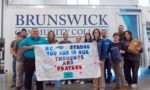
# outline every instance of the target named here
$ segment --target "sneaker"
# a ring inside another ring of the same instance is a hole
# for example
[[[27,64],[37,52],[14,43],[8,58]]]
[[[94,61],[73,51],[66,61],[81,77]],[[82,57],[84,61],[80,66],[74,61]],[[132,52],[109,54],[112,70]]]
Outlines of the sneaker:
[[[72,83],[69,79],[67,82],[68,85],[71,85]]]
[[[81,86],[82,85],[86,83],[84,81],[80,81]]]
[[[137,84],[133,84],[132,83],[131,88],[137,88]]]
[[[66,83],[66,81],[62,81],[62,85],[65,85]]]

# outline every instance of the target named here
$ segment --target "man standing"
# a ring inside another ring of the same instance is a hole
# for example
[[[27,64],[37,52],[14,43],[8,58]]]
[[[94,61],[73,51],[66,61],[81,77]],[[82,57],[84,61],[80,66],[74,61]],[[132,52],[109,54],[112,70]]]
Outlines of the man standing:
[[[111,67],[111,63],[109,54],[109,50],[111,46],[112,41],[111,40],[107,38],[107,30],[103,29],[101,33],[102,33],[102,44],[103,48],[102,46],[103,51],[102,49],[103,53],[102,51],[102,57],[105,61],[104,67],[104,71],[105,79],[106,83],[110,83],[112,78]]]
[[[20,52],[19,43],[26,38],[27,34],[27,33],[26,29],[22,29],[20,32],[20,38],[17,42],[16,44],[17,50],[16,64],[16,90],[21,90],[21,89],[23,85],[23,77],[24,75],[23,76],[24,71],[24,67],[23,69],[24,65],[24,60],[23,56],[18,54]]]
[[[123,25],[119,25],[118,30],[118,32],[120,39],[121,42],[124,38],[124,31],[125,33],[124,26]]]
[[[11,86],[11,88],[15,87],[16,85],[16,64],[17,52],[18,50],[17,43],[21,38],[21,32],[17,32],[16,35],[16,39],[11,42],[10,51],[12,55],[13,59],[12,63],[13,75],[12,79],[14,80],[12,80],[13,82]]]
[[[32,78],[35,71],[35,58],[33,45],[44,44],[48,43],[47,42],[45,39],[39,36],[39,32],[37,28],[32,28],[31,32],[31,36],[29,37],[28,37],[20,42],[19,47],[22,49],[20,50],[24,53],[22,53],[24,57],[24,64],[25,76],[25,80],[24,82],[25,86],[25,90],[32,90]],[[39,90],[43,90],[43,85],[42,85],[43,83],[39,81],[36,81],[36,89]]]
[[[68,40],[69,37],[68,32],[64,32],[63,35],[63,39],[64,40],[60,41],[60,44],[70,43],[72,42]]]

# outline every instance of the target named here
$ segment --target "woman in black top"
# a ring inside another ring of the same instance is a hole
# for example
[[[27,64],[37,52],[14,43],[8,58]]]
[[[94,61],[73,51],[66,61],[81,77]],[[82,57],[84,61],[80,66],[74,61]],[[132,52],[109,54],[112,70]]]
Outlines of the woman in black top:
[[[142,49],[141,50],[140,49],[138,54],[136,54],[129,52],[128,48],[129,46],[129,45],[133,39],[132,34],[130,31],[126,31],[124,34],[124,40],[122,41],[123,45],[123,48],[125,52],[124,57],[124,70],[125,78],[129,86],[133,87],[131,88],[136,88],[137,87],[138,79],[138,72],[140,63],[140,51],[141,53]]]

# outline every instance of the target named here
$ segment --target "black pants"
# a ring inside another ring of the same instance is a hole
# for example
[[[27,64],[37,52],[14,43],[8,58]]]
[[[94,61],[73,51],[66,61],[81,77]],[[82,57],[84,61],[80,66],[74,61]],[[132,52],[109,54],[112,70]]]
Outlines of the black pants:
[[[25,81],[24,82],[25,86],[25,90],[32,90],[32,78],[34,74],[35,70],[35,60],[29,58],[25,58],[24,66],[25,72]],[[43,90],[43,83],[38,81],[36,81],[36,86],[37,90]]]
[[[106,82],[110,82],[112,78],[111,67],[112,66],[110,62],[110,61],[109,57],[108,59],[105,59],[105,63],[104,68],[105,69],[104,72]]]
[[[125,78],[127,82],[129,85],[133,84],[137,84],[138,80],[138,73],[140,61],[138,60],[134,61],[130,60],[125,60],[124,63],[124,70]]]

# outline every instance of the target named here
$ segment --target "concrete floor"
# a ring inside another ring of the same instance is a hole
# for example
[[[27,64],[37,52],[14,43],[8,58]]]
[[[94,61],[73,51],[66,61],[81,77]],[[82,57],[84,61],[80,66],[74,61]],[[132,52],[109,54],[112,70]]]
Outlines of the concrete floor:
[[[7,87],[8,83],[7,85],[6,75],[2,74],[0,74],[0,90],[8,90],[7,88],[8,86]]]
[[[140,70],[139,81],[138,88],[136,89],[132,89],[125,87],[118,90],[150,90],[150,70],[146,70],[142,69],[144,70]],[[92,90],[92,84],[86,84],[82,85],[78,84],[73,84],[71,85],[66,85],[62,86],[60,90]],[[9,88],[10,84],[11,83],[8,83],[6,78],[7,76],[8,75],[0,74],[0,90],[14,90],[16,89],[11,89]],[[107,84],[107,86],[105,90],[117,90],[112,88],[115,86],[112,84]],[[44,87],[45,89],[43,90],[58,90],[54,87],[52,87],[44,85]]]
[[[140,81],[137,89],[133,89],[126,87],[124,87],[120,89],[116,89],[114,88],[114,84],[107,84],[106,89],[104,90],[150,90],[150,77],[145,78],[147,79],[141,80]],[[68,85],[70,86],[66,85],[62,86],[63,87],[59,90],[94,90],[92,88],[92,84],[88,84],[82,85],[78,84],[74,84],[72,85]],[[45,90],[56,90],[56,89],[49,86],[47,86],[46,85]]]

